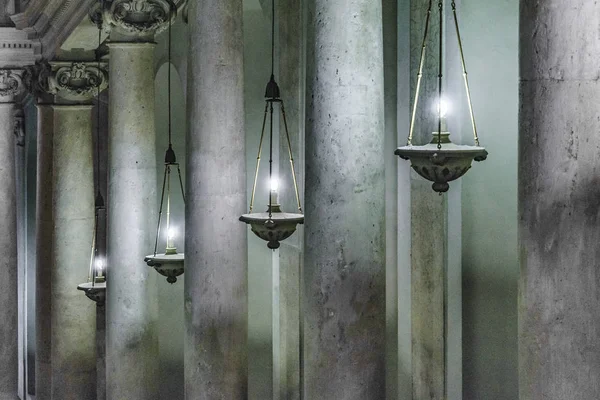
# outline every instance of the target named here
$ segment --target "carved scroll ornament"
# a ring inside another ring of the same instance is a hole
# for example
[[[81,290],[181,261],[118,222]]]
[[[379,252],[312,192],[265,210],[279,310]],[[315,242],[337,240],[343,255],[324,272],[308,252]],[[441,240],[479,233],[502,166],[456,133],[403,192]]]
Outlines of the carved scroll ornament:
[[[171,0],[113,0],[105,11],[105,20],[113,26],[120,28],[126,32],[131,34],[144,35],[153,34],[164,30],[175,17],[176,11],[174,4]]]

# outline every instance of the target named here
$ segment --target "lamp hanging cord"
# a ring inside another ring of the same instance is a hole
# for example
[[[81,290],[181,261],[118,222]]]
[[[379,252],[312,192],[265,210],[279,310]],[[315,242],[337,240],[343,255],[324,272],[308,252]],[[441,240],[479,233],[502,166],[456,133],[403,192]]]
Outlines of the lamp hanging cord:
[[[465,60],[463,50],[462,41],[460,33],[458,21],[455,1],[452,1],[451,5],[453,13],[454,22],[455,26],[459,49],[461,58],[461,62],[465,87],[468,103],[471,121],[473,130],[475,146],[479,146],[480,145],[473,109],[469,85],[467,73]]]
[[[169,148],[172,148],[172,131],[171,126],[172,118],[172,114],[171,107],[172,109],[171,100],[171,62],[172,50],[171,46],[172,38],[172,21],[173,5],[170,1],[169,5],[170,9],[169,17],[168,38],[168,136]]]
[[[274,75],[274,68],[275,46],[275,0],[272,0],[272,17],[271,32],[272,36],[271,37],[272,41],[271,46],[271,76],[273,79]]]
[[[100,112],[100,89],[103,77],[103,74],[101,70],[101,63],[100,50],[102,38],[102,28],[103,24],[102,17],[103,19],[104,0],[99,0],[100,8],[100,18],[98,21],[98,47],[96,51],[97,65],[98,70],[97,93],[97,110],[96,108],[97,115],[96,138],[96,186],[98,193],[98,198],[100,198],[100,183],[99,177],[100,173],[99,166],[100,153],[99,149],[100,131],[100,125],[101,121]],[[96,204],[97,208],[100,205]]]
[[[414,129],[416,113],[419,97],[422,78],[423,74],[423,70],[426,52],[426,43],[428,35],[433,0],[430,0],[428,7],[426,20],[425,25],[423,42],[422,43],[420,60],[419,69],[417,77],[417,82],[415,94],[414,103],[412,111],[410,128],[407,143],[408,145],[412,145],[412,141]]]
[[[442,113],[442,99],[443,85],[442,81],[443,77],[443,2],[439,1],[438,5],[439,11],[439,62],[438,85],[438,128],[437,147],[439,151],[441,149]]]

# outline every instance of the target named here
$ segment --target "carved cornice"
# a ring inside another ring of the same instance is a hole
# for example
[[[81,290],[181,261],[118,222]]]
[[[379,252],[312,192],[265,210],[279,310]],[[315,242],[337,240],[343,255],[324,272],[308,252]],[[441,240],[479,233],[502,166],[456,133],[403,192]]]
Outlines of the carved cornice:
[[[24,91],[25,87],[23,80],[23,76],[24,70],[20,69],[0,69],[0,102],[6,103],[7,102],[13,102],[16,96],[20,95]]]
[[[153,35],[165,29],[174,19],[177,13],[177,8],[172,0],[113,0],[106,8],[104,12],[104,19],[112,28],[116,28],[126,34],[132,35],[143,36]]]
[[[108,87],[108,81],[107,66],[105,63],[77,62],[50,62],[51,72],[48,78],[48,89],[49,93],[57,95],[67,100],[78,101],[87,101],[97,96],[98,91],[102,91]]]
[[[51,58],[86,15],[91,5],[98,0],[30,0],[26,9],[19,13],[11,16],[16,28],[26,34],[29,40],[41,56],[36,59],[37,62],[42,58],[47,59]]]

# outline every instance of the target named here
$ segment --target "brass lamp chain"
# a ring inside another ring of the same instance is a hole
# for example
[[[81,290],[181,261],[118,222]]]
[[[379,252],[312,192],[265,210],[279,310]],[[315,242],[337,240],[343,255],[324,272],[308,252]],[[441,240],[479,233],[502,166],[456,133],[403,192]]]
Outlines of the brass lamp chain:
[[[176,160],[175,154],[172,148],[172,113],[171,90],[171,74],[172,52],[172,25],[173,14],[176,10],[174,3],[169,0],[170,10],[168,32],[168,80],[167,84],[168,88],[168,148],[165,157],[165,167],[161,195],[155,241],[154,250],[154,257],[157,254],[158,242],[160,234],[162,217],[162,213],[165,197],[165,193],[167,198],[167,209],[166,213],[167,223],[167,248],[171,244],[169,241],[170,216],[171,200],[170,202],[171,188],[170,180],[171,178],[171,167],[176,165],[183,202],[185,206],[186,201],[180,167],[179,163]]]
[[[270,128],[269,129],[270,150],[269,155],[269,181],[272,182],[273,146],[273,103],[279,103],[284,125],[285,132],[292,177],[296,196],[298,210],[302,214],[302,209],[296,175],[295,167],[284,104],[279,94],[279,89],[275,81],[274,76],[275,42],[275,2],[272,0],[271,42],[271,79],[267,87],[266,101],[259,144],[253,184],[250,201],[249,212],[252,213],[254,205],[259,170],[262,152],[262,147],[264,140],[267,117],[269,115]],[[269,218],[272,218],[272,199],[269,195]]]
[[[432,7],[433,0],[430,0],[428,6],[420,58],[414,102],[411,114],[411,119],[407,145],[412,145],[416,115],[420,92],[423,73],[424,64],[426,57],[426,51]],[[477,128],[475,120],[467,72],[461,36],[458,22],[456,2],[453,0],[451,6],[458,44],[462,69],[470,117],[473,131],[474,141],[476,146],[480,145]],[[443,35],[441,28],[442,24],[442,15],[440,15],[440,50],[442,49],[441,42]],[[442,14],[442,3],[440,0],[438,7]],[[438,121],[438,130],[441,131],[441,121]],[[441,143],[441,137],[438,137],[438,149]],[[440,100],[441,98],[441,83],[440,86]],[[440,115],[438,115],[438,119],[441,120]],[[440,58],[440,67],[441,65],[441,56]]]

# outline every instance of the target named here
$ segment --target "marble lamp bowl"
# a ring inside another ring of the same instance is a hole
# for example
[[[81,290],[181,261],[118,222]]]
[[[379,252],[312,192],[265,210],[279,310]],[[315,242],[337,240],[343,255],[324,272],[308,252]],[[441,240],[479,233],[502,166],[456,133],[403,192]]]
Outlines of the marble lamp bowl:
[[[83,291],[88,298],[96,302],[98,306],[103,306],[105,302],[106,296],[106,282],[97,282],[93,284],[92,282],[88,282],[78,285],[77,289]]]
[[[432,187],[434,191],[441,193],[448,191],[449,187],[448,182],[458,179],[466,173],[471,167],[472,161],[482,161],[487,158],[488,152],[482,147],[477,146],[459,145],[450,142],[447,133],[442,133],[442,147],[438,150],[437,139],[437,132],[432,142],[425,145],[418,146],[410,145],[398,148],[395,152],[400,158],[411,161],[411,166],[419,175],[428,180],[433,182]]]
[[[269,218],[269,212],[244,214],[238,219],[250,225],[253,232],[260,238],[268,242],[267,247],[273,250],[280,248],[280,242],[290,237],[296,230],[297,225],[304,223],[304,214],[287,213],[275,210]],[[279,207],[274,205],[273,208],[279,210]]]
[[[184,260],[185,258],[183,253],[177,253],[173,254],[165,254],[147,255],[144,259],[148,266],[152,267],[160,274],[166,277],[168,282],[172,284],[176,282],[178,277],[184,273]]]

